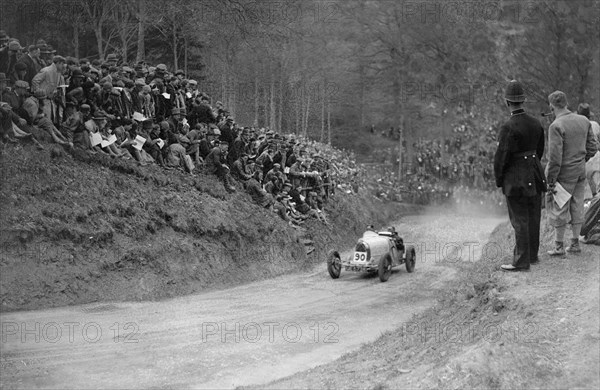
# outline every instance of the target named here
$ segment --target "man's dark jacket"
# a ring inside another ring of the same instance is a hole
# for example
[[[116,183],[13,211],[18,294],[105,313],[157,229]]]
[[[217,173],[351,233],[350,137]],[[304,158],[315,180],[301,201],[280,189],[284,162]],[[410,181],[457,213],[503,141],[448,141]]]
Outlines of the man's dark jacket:
[[[27,72],[25,77],[25,81],[27,82],[31,85],[32,80],[35,75],[40,71],[42,67],[41,64],[37,63],[36,62],[29,54],[24,54],[19,60],[19,62],[24,63],[27,68]]]
[[[530,197],[535,196],[547,190],[546,181],[540,161],[544,152],[544,131],[540,121],[522,111],[512,116],[500,129],[498,140],[498,148],[495,155],[494,170],[497,187],[502,187],[505,196],[515,196]]]

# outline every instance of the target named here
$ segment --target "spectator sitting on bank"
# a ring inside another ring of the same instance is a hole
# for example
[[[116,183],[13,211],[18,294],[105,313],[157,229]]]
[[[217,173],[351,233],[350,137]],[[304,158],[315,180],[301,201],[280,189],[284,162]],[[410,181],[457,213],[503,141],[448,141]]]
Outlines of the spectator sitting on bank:
[[[294,205],[291,201],[292,198],[286,193],[282,193],[278,198],[278,199],[285,208],[287,216],[292,223],[298,225],[303,224],[305,219],[309,218],[308,217],[300,213],[295,209]]]
[[[263,153],[259,156],[257,157],[256,161],[257,165],[261,167],[266,181],[266,176],[268,172],[272,169],[274,163],[273,162],[273,156],[274,152],[272,148],[270,147],[266,149],[265,149]]]
[[[204,95],[197,99],[196,98],[196,103],[191,110],[191,114],[196,124],[197,123],[204,123],[208,125],[215,124],[216,122],[216,118],[214,114],[212,109],[209,104],[209,100],[208,96]]]
[[[206,158],[206,164],[209,172],[215,175],[222,180],[227,191],[234,192],[235,188],[229,173],[230,169],[226,164],[226,155],[228,147],[226,143],[215,140],[215,146]]]
[[[219,138],[220,132],[218,129],[211,129],[210,133],[205,123],[200,123],[195,126],[200,129],[201,134],[204,136],[200,139],[199,148],[200,157],[204,160],[206,160],[206,158],[211,151],[213,147],[213,141]]]
[[[228,163],[231,167],[235,161],[244,153],[249,153],[248,143],[249,133],[249,128],[245,128],[237,135],[238,136],[234,139],[228,154]]]
[[[235,131],[234,120],[230,117],[226,119],[225,124],[219,127],[219,129],[221,132],[220,141],[224,141],[231,145],[235,139],[237,135]]]
[[[242,182],[246,181],[253,177],[253,175],[248,166],[248,160],[249,156],[247,154],[243,153],[233,164],[231,168],[231,172],[233,177]]]
[[[274,203],[274,198],[263,189],[260,183],[262,180],[262,174],[259,170],[253,173],[250,177],[244,184],[245,189],[247,193],[251,196],[253,201],[260,206],[266,208],[270,208]]]
[[[147,119],[142,124],[141,131],[138,125],[138,132],[140,136],[146,139],[146,141],[143,146],[143,150],[159,164],[163,169],[170,169],[165,163],[164,155],[166,155],[167,136],[166,132],[161,132],[161,125],[155,125],[151,119]],[[165,127],[168,128],[168,123]]]
[[[37,126],[51,136],[52,140],[58,144],[72,147],[73,145],[58,131],[54,125],[46,115],[45,112],[44,105],[47,100],[47,96],[44,89],[38,89],[34,94],[26,99],[23,104],[23,108],[27,113],[32,122],[28,124]]]
[[[279,191],[280,190],[281,190],[285,181],[285,176],[281,169],[281,165],[278,163],[274,163],[272,169],[268,171],[266,176],[265,178],[265,182],[274,182]]]

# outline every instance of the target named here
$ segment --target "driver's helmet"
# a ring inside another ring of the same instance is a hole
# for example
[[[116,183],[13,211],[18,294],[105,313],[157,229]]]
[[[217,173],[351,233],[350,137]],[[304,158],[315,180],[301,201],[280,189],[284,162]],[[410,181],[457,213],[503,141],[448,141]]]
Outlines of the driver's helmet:
[[[388,230],[388,231],[392,233],[396,233],[396,231],[395,227],[391,226],[393,227],[389,227]]]

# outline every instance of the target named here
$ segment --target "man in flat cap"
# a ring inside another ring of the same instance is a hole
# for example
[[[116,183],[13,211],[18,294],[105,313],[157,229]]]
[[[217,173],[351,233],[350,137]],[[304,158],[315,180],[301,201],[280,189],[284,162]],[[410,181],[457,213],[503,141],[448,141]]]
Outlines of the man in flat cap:
[[[496,185],[502,189],[506,199],[510,220],[515,232],[516,243],[514,248],[512,264],[502,265],[502,270],[509,271],[529,271],[530,265],[538,262],[542,192],[546,191],[547,187],[540,161],[544,152],[544,131],[540,121],[526,113],[523,107],[525,98],[523,86],[518,81],[512,80],[509,84],[505,92],[506,105],[510,111],[511,117],[500,129],[498,145],[494,161],[494,169]]]
[[[10,75],[14,72],[14,68],[16,64],[19,60],[21,51],[24,49],[20,45],[19,41],[15,40],[11,40],[6,47],[0,50],[0,72]]]
[[[551,256],[563,256],[565,252],[574,253],[582,252],[579,243],[579,237],[584,218],[584,211],[583,206],[586,177],[585,163],[596,154],[598,147],[592,129],[590,121],[585,117],[572,112],[567,109],[567,97],[562,91],[556,91],[548,96],[549,105],[555,116],[555,121],[549,126],[548,143],[548,163],[546,167],[546,175],[550,191],[546,201],[549,222],[555,229],[555,248],[548,252]],[[564,237],[567,223],[571,223],[572,236],[571,245],[564,249]],[[563,188],[571,197],[561,208],[557,202],[559,193]]]

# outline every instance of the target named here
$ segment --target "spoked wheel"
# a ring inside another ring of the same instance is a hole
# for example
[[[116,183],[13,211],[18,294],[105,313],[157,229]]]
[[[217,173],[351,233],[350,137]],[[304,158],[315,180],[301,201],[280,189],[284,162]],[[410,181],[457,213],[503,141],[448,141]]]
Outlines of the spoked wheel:
[[[406,269],[408,273],[412,273],[414,271],[416,259],[416,256],[414,247],[410,246],[406,248]]]
[[[389,278],[391,274],[392,270],[392,259],[389,253],[385,255],[380,259],[378,270],[378,275],[381,282],[386,282]]]
[[[327,266],[328,272],[332,279],[336,279],[340,277],[342,267],[340,255],[337,251],[330,251],[328,255],[327,262]]]

